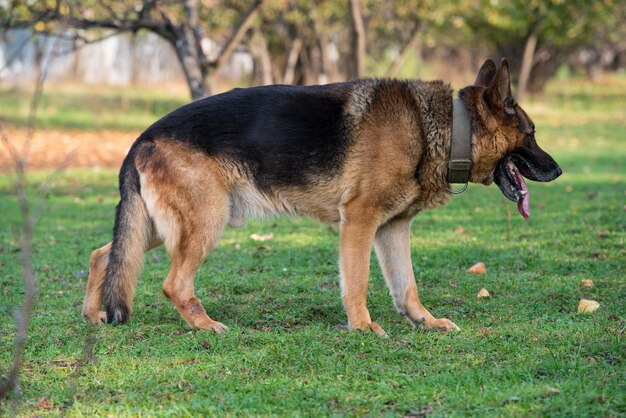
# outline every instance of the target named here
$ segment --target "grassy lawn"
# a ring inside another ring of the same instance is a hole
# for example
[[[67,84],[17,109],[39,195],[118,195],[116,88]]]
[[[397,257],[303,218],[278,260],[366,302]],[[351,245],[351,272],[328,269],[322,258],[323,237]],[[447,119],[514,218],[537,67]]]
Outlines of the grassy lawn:
[[[560,162],[565,174],[552,184],[530,183],[532,218],[526,222],[519,216],[512,202],[511,240],[506,240],[506,210],[498,188],[474,185],[447,206],[418,215],[413,224],[412,255],[422,301],[435,315],[449,317],[463,329],[447,335],[413,328],[394,311],[380,271],[373,256],[369,301],[371,316],[385,328],[390,338],[344,331],[336,325],[345,323],[338,283],[337,250],[338,236],[330,228],[305,219],[282,219],[229,230],[203,266],[196,281],[197,292],[211,316],[232,329],[222,336],[189,329],[160,290],[170,261],[162,247],[149,255],[136,293],[133,320],[125,326],[90,328],[81,320],[80,313],[90,252],[110,240],[117,194],[114,170],[68,170],[54,185],[37,228],[34,261],[40,286],[38,301],[30,329],[21,378],[23,394],[18,413],[22,416],[65,414],[69,416],[318,415],[545,416],[617,416],[626,414],[626,337],[626,258],[625,243],[626,79],[606,83],[556,82],[545,97],[531,102],[526,108],[536,122],[538,142]],[[18,245],[12,227],[18,219],[17,206],[6,176],[0,178],[0,371],[9,369],[15,327],[11,312],[22,301]],[[580,298],[597,300],[601,305],[594,315],[575,314]],[[78,367],[88,335],[96,336],[92,359]],[[485,262],[488,270],[484,276],[471,276],[465,270],[477,261]],[[249,235],[269,232],[275,235],[264,250]],[[492,293],[489,299],[475,298],[483,286]],[[0,404],[0,415],[11,413],[11,403]],[[592,279],[595,286],[583,289],[581,279]],[[33,183],[41,181],[45,173],[32,173]],[[0,93],[2,103],[12,100]],[[454,232],[462,224],[465,234]]]
[[[166,90],[157,89],[116,87],[61,85],[44,88],[37,114],[37,123],[40,128],[60,128],[92,130],[97,129],[131,130],[142,131],[160,117],[181,106],[189,101],[188,90],[184,88],[175,89],[169,86]],[[13,87],[5,85],[0,87],[0,114],[4,121],[12,125],[24,125],[28,119],[32,92],[32,87],[22,86]]]

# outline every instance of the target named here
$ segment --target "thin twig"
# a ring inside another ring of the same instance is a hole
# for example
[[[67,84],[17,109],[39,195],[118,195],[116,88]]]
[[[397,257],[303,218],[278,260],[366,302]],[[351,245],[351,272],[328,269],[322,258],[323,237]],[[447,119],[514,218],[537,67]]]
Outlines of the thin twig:
[[[37,284],[32,264],[33,244],[33,234],[36,220],[33,216],[30,203],[27,196],[27,182],[26,175],[28,163],[28,154],[33,135],[36,118],[36,112],[39,105],[48,68],[52,60],[52,50],[56,48],[56,43],[48,46],[45,57],[40,63],[35,90],[31,103],[27,129],[27,136],[20,154],[11,143],[3,127],[0,123],[0,138],[12,157],[16,174],[15,191],[19,206],[21,218],[21,255],[20,259],[24,284],[24,300],[21,308],[16,314],[15,351],[11,368],[8,373],[6,379],[0,386],[0,399],[6,396],[14,388],[17,394],[13,404],[16,411],[20,396],[18,377],[26,341],[28,327],[37,295]]]

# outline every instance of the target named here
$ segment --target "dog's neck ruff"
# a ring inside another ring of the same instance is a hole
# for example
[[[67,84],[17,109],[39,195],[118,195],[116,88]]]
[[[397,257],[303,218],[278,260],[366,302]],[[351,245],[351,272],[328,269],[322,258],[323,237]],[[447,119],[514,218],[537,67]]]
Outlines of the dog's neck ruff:
[[[450,148],[450,157],[448,165],[448,173],[447,177],[448,183],[461,183],[466,185],[459,191],[449,191],[453,194],[457,194],[462,192],[466,189],[469,177],[471,166],[471,128],[469,115],[465,104],[459,99],[453,99],[453,106],[452,131],[452,136]]]

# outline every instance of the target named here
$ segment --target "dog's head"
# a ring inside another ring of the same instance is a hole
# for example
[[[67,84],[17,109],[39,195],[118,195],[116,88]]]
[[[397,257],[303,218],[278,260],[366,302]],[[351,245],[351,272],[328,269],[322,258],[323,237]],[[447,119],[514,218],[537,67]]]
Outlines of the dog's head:
[[[487,60],[480,69],[474,85],[466,87],[459,92],[460,98],[465,102],[472,121],[472,168],[470,174],[470,181],[487,185],[495,181],[502,192],[507,198],[517,203],[518,209],[522,216],[529,218],[529,194],[524,179],[545,182],[554,180],[562,173],[561,169],[552,157],[540,148],[535,139],[535,125],[523,109],[516,103],[511,93],[509,67],[505,58],[497,68],[493,60]]]

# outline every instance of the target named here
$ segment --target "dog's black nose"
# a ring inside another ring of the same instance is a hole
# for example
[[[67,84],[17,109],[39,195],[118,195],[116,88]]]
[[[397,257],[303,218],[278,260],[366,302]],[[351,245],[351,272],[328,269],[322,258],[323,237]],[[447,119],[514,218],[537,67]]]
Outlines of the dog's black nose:
[[[554,177],[555,179],[559,177],[562,173],[562,168],[561,170],[560,166],[557,166],[555,171],[555,175]]]

